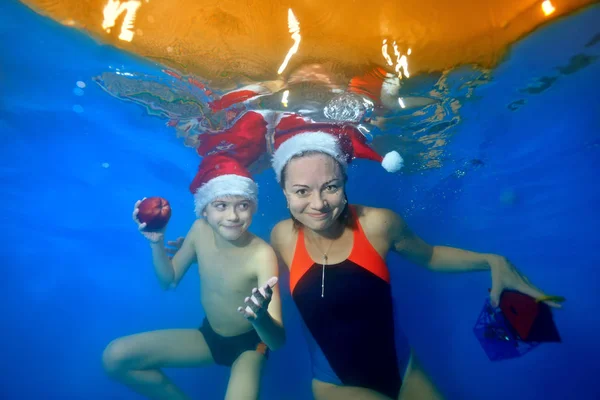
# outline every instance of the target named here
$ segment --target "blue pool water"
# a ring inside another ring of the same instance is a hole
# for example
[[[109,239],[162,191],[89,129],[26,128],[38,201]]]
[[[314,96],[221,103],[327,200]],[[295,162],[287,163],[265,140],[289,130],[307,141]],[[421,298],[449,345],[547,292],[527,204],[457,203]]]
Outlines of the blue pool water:
[[[140,398],[108,379],[102,370],[101,352],[114,337],[152,329],[199,326],[204,314],[198,302],[198,276],[189,273],[176,292],[163,292],[156,282],[147,245],[131,220],[132,204],[140,197],[158,195],[168,198],[174,210],[168,236],[183,236],[193,220],[193,203],[187,188],[200,160],[159,117],[149,116],[143,108],[108,95],[90,79],[112,68],[158,75],[160,68],[37,15],[14,0],[0,4],[0,176],[3,194],[2,233],[2,330],[0,371],[2,399],[133,399]],[[487,273],[452,275],[434,274],[392,255],[390,259],[398,319],[424,363],[449,399],[600,399],[600,388],[594,380],[600,355],[598,305],[599,281],[600,150],[600,42],[594,42],[600,7],[596,6],[543,27],[514,46],[506,60],[490,73],[492,80],[475,88],[475,96],[464,102],[444,153],[442,167],[397,175],[386,174],[374,163],[359,161],[350,169],[349,197],[352,202],[390,208],[403,214],[413,229],[429,242],[506,255],[541,289],[567,297],[564,309],[554,313],[563,343],[543,345],[521,358],[491,363],[471,332],[491,284]],[[284,310],[288,335],[286,347],[272,354],[265,372],[263,399],[311,399],[308,358],[295,307],[284,290]],[[166,371],[193,398],[216,399],[223,397],[228,375],[222,367]],[[261,210],[254,223],[254,232],[266,239],[274,224],[287,216],[284,200],[270,170],[256,177],[261,189]],[[83,91],[75,90],[78,80],[87,83]]]

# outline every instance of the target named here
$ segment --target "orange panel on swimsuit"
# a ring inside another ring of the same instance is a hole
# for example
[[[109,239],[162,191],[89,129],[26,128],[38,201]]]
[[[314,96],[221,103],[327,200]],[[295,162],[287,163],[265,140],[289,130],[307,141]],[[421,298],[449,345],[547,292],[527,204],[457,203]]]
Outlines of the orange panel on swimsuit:
[[[386,262],[379,254],[368,240],[362,228],[355,210],[353,206],[350,206],[351,217],[355,220],[356,226],[353,230],[353,245],[351,253],[348,259],[368,271],[389,283],[390,277]],[[298,282],[302,277],[315,263],[309,255],[304,242],[304,231],[300,228],[298,235],[295,251],[290,270],[290,288],[292,292]]]

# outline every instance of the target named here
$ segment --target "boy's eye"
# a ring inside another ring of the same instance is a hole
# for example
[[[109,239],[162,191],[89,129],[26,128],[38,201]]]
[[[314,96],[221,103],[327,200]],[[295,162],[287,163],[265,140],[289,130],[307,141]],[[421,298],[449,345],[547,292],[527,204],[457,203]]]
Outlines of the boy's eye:
[[[245,210],[249,208],[249,203],[241,203],[239,206],[240,209]]]

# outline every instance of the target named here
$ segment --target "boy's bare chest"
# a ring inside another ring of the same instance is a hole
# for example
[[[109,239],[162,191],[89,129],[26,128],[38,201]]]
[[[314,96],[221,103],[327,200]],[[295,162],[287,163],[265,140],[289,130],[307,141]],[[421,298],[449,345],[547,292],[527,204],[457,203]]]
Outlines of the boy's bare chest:
[[[241,254],[237,254],[232,256],[223,254],[217,251],[206,251],[198,255],[198,266],[201,284],[203,288],[208,289],[215,294],[220,294],[224,295],[238,293],[249,295],[251,289],[257,286],[257,280],[254,271],[247,258]]]

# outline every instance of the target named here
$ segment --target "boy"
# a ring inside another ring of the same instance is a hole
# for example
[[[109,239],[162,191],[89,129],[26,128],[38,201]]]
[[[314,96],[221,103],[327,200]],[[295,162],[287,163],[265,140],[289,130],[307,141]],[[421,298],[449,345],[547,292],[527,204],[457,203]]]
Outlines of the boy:
[[[159,368],[203,366],[215,363],[232,368],[225,399],[258,399],[262,367],[270,350],[278,349],[285,341],[279,292],[276,286],[278,272],[277,258],[270,245],[248,231],[257,206],[257,186],[243,165],[232,158],[220,155],[210,155],[204,158],[190,189],[194,194],[196,219],[175,256],[171,260],[164,245],[164,228],[159,232],[147,232],[137,218],[139,201],[135,204],[133,216],[141,232],[150,242],[155,272],[163,288],[175,287],[192,264],[197,262],[201,285],[201,303],[207,315],[199,329],[174,329],[146,332],[116,339],[107,346],[103,355],[104,368],[110,376],[151,399],[187,399],[186,395],[171,382]]]

